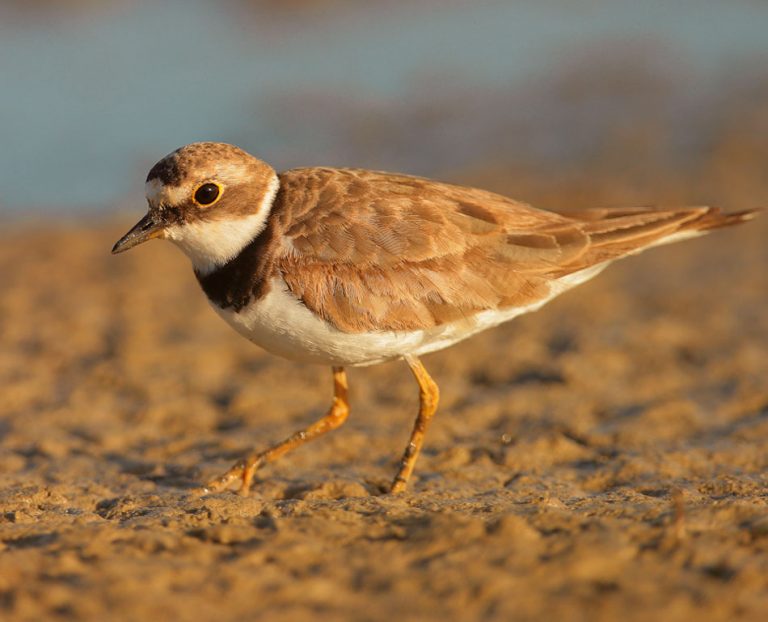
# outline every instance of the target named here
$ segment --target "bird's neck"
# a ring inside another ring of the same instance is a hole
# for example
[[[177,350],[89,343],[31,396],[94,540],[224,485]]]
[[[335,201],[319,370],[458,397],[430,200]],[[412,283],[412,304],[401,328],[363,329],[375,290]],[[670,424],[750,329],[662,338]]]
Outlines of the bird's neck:
[[[284,231],[281,215],[285,206],[284,192],[276,192],[273,201],[270,218],[266,219],[258,234],[253,237],[249,242],[227,261],[206,272],[195,269],[197,279],[210,302],[221,309],[240,311],[252,302],[261,298],[269,292],[272,279],[277,273],[275,259],[280,249]]]

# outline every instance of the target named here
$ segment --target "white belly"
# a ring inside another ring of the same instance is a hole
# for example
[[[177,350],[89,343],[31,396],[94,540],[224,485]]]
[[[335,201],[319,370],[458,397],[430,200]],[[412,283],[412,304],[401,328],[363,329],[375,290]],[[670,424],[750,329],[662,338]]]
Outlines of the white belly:
[[[534,311],[565,290],[594,276],[605,266],[600,265],[569,276],[553,284],[551,296],[531,305],[501,310],[491,310],[480,312],[469,318],[437,327],[411,331],[382,331],[362,333],[344,333],[315,315],[290,293],[282,279],[273,279],[269,294],[237,313],[213,305],[218,314],[238,332],[267,351],[292,360],[338,366],[365,366],[403,357],[408,354],[418,355],[440,350],[479,332],[527,312]]]

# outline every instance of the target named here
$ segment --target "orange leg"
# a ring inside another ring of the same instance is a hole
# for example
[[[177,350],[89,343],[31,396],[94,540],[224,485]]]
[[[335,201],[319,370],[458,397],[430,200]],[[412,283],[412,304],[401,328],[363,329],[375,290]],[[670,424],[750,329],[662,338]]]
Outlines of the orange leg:
[[[334,393],[333,403],[325,416],[308,427],[293,434],[282,442],[262,452],[255,452],[238,462],[224,474],[208,482],[203,489],[204,493],[215,492],[225,489],[233,482],[239,479],[241,483],[238,493],[242,495],[248,494],[256,470],[265,464],[273,461],[297,447],[324,434],[341,426],[347,418],[349,413],[348,395],[348,386],[345,372],[343,367],[333,367]]]
[[[391,493],[399,493],[405,491],[409,479],[412,473],[423,443],[425,432],[428,424],[437,410],[439,398],[439,390],[437,385],[432,379],[418,358],[414,356],[409,356],[404,358],[409,365],[419,385],[420,391],[420,407],[409,442],[402,457],[399,470],[393,481],[391,488]]]

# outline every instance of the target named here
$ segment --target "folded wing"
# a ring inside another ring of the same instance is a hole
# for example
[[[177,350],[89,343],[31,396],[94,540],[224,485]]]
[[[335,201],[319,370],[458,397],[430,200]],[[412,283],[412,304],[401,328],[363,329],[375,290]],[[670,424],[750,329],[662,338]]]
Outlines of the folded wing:
[[[711,208],[587,210],[566,215],[540,210],[490,192],[405,176],[359,170],[315,168],[294,170],[281,174],[281,192],[273,211],[281,220],[285,250],[274,262],[290,289],[308,308],[345,332],[428,328],[469,317],[481,311],[526,306],[548,299],[560,278],[683,235],[746,220],[750,213],[724,215]]]

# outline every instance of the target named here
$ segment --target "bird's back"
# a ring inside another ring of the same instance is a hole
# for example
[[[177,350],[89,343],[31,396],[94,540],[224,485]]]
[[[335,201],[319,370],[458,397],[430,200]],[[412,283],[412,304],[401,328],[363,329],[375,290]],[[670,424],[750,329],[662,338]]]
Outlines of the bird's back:
[[[291,170],[280,175],[281,188],[272,212],[279,222],[285,244],[275,259],[275,267],[293,294],[313,312],[343,332],[422,330],[442,326],[485,312],[507,313],[513,310],[531,308],[565,290],[564,284],[584,282],[578,275],[595,274],[612,260],[645,248],[745,220],[752,213],[724,214],[713,208],[652,209],[648,208],[586,210],[567,215],[541,210],[487,191],[412,177],[355,169],[308,168]]]

